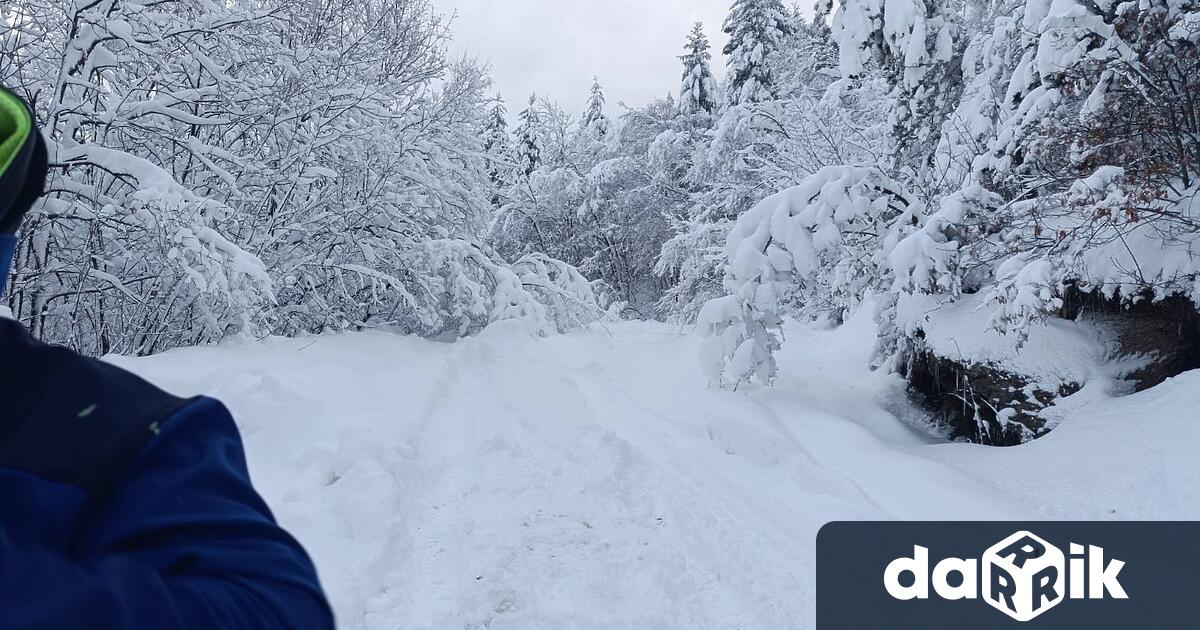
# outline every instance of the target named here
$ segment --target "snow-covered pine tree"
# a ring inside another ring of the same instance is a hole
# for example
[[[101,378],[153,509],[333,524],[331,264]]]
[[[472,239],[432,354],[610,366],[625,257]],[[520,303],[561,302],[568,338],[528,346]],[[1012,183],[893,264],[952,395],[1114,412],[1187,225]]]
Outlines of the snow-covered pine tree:
[[[774,99],[778,94],[775,76],[772,67],[772,56],[781,49],[785,39],[792,31],[792,18],[781,0],[735,0],[722,30],[730,37],[723,51],[728,56],[728,87],[726,101],[729,105],[764,102]]]
[[[606,101],[602,86],[600,85],[598,77],[595,77],[581,123],[581,127],[592,139],[601,140],[605,138],[611,130],[611,122],[604,112]]]
[[[583,170],[595,159],[601,145],[561,108],[549,100],[532,98],[529,107],[518,116],[516,159],[516,176],[505,197],[506,202],[496,213],[488,237],[490,244],[508,260],[516,260],[528,254],[545,254],[577,265],[581,259],[576,211],[581,201],[578,185]]]
[[[943,125],[962,94],[963,59],[965,6],[952,0],[849,0],[840,3],[833,17],[833,32],[840,46],[840,70],[848,80],[862,76],[870,65],[880,69],[894,88],[895,103],[891,111],[890,158],[889,169],[917,185],[933,181],[939,174],[930,173],[934,153]],[[928,190],[927,197],[938,192]]]
[[[838,59],[838,46],[833,38],[827,15],[816,15],[810,21],[797,5],[792,18],[793,28],[777,58],[776,67],[776,79],[783,98],[798,96],[802,94],[811,98],[821,98],[833,82],[840,78]]]
[[[531,94],[528,106],[519,115],[519,122],[516,132],[517,139],[516,156],[517,173],[526,178],[532,176],[542,162],[542,144],[541,121],[536,94]]]
[[[711,69],[712,56],[710,43],[701,22],[696,22],[689,36],[685,49],[686,53],[680,57],[683,65],[683,72],[678,103],[679,111],[685,115],[710,115],[717,109],[719,96],[717,84]]]
[[[487,171],[493,190],[491,198],[493,206],[501,205],[505,191],[511,185],[513,172],[515,168],[512,137],[508,126],[507,111],[502,95],[497,93],[484,125],[483,136],[483,147]]]

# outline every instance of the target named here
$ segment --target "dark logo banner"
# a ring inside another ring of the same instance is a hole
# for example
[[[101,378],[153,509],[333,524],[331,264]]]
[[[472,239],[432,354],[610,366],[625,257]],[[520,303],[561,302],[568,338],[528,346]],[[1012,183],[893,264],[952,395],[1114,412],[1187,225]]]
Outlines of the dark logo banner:
[[[924,630],[1043,629],[1074,630],[1199,628],[1196,605],[1200,598],[1200,524],[1176,522],[847,522],[827,524],[817,536],[817,630],[919,629]]]

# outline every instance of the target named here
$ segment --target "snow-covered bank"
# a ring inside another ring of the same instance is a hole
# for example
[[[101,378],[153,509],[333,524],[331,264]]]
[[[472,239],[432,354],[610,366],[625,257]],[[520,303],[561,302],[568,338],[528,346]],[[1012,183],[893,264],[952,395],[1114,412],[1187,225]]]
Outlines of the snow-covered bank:
[[[449,345],[377,333],[178,351],[147,359],[117,361],[179,394],[212,393],[232,406],[245,432],[252,473],[278,515],[312,550],[344,629],[549,628],[812,628],[814,539],[822,523],[841,519],[1200,518],[1200,426],[1192,416],[1200,400],[1200,374],[1188,373],[1150,391],[1114,401],[1090,391],[1055,432],[1039,441],[1009,450],[939,442],[896,418],[916,412],[905,403],[900,380],[864,369],[874,336],[870,322],[861,318],[834,332],[819,332],[792,325],[781,357],[779,387],[734,393],[707,389],[697,358],[699,339],[658,324],[622,323],[603,330],[533,341],[514,325],[495,325],[480,336]]]

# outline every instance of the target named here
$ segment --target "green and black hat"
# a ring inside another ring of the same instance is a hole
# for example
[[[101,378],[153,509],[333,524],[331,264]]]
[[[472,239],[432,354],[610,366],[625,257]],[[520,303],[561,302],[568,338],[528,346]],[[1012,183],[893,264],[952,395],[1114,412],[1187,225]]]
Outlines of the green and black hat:
[[[22,100],[0,86],[0,298],[4,294],[8,275],[17,244],[16,233],[25,214],[43,193],[47,172],[47,150],[41,134],[36,128],[31,110]]]
[[[21,99],[4,88],[0,88],[0,234],[15,234],[22,217],[43,193],[47,169],[47,151],[41,135],[36,128],[31,110]]]

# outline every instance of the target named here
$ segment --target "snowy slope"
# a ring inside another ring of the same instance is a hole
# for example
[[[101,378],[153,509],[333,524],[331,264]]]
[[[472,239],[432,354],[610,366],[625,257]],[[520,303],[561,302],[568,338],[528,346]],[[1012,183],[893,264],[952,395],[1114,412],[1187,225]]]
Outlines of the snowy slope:
[[[1099,391],[1081,397],[1060,429],[1036,443],[1005,450],[937,442],[896,418],[917,415],[904,401],[899,380],[864,370],[874,335],[870,322],[860,318],[836,332],[817,332],[793,326],[781,360],[782,380],[774,390],[712,391],[699,371],[697,338],[658,324],[633,323],[562,337],[534,341],[512,326],[495,325],[479,337],[448,345],[379,333],[178,351],[143,360],[113,359],[181,394],[208,393],[227,401],[243,424],[253,475],[279,516],[313,552],[344,629],[738,628],[742,629],[812,628],[814,536],[823,523],[837,519],[1200,518],[1200,427],[1191,414],[1200,400],[1200,374],[1187,374],[1153,390],[1113,402]]]

